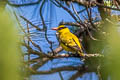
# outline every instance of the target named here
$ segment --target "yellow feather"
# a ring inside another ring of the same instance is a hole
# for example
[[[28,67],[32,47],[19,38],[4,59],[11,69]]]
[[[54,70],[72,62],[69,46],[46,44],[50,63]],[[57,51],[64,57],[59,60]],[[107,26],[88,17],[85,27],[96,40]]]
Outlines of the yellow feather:
[[[82,56],[84,56],[81,45],[78,38],[72,33],[71,33],[67,27],[64,27],[64,25],[60,25],[58,28],[57,32],[59,33],[59,40],[60,44],[63,48],[64,50],[69,51],[75,53],[76,53],[76,52]]]

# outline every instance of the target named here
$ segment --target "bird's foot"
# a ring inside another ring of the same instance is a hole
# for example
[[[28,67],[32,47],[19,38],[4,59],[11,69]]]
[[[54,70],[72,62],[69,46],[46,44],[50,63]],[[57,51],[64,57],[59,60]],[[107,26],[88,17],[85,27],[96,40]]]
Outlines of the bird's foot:
[[[85,57],[85,54],[82,53],[78,55],[82,56],[80,57]]]

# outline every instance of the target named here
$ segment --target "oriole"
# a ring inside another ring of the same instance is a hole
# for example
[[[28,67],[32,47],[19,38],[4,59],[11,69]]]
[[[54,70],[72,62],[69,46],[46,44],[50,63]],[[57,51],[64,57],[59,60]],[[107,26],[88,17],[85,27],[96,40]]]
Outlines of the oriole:
[[[81,44],[80,43],[78,38],[72,33],[71,33],[69,29],[63,25],[61,25],[56,28],[52,28],[52,30],[56,30],[58,33],[59,40],[60,44],[64,50],[69,51],[74,53],[78,53],[80,56],[84,56]]]

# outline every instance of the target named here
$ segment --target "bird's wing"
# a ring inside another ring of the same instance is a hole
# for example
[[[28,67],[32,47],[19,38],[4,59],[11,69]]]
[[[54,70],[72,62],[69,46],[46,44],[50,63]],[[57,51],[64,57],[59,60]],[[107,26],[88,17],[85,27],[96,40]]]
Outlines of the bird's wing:
[[[69,48],[73,49],[73,50],[82,52],[78,38],[73,34],[71,33],[66,33],[66,34],[60,37],[60,42],[62,43]]]
[[[79,46],[75,40],[75,39],[72,38],[75,43],[75,46],[73,46],[74,49],[80,51],[81,54],[83,52],[81,48]],[[79,42],[79,44],[80,44],[80,43]]]

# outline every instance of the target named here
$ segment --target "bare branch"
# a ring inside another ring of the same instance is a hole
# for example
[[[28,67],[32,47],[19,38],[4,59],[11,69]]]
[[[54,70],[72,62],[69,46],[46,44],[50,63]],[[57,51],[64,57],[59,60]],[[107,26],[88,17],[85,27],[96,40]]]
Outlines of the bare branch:
[[[60,46],[53,51],[56,53],[58,53],[64,49]]]
[[[73,76],[72,74],[72,78],[71,76],[69,80],[76,80],[76,78],[80,77],[82,74],[86,72],[86,70],[84,69],[82,70],[81,68],[81,71],[77,71]]]
[[[99,4],[101,3],[96,2],[96,5],[100,7],[109,9],[114,10],[120,11],[120,9],[116,8],[108,7],[110,6],[106,6],[103,4]]]
[[[56,54],[55,56],[51,56],[51,57],[55,58],[59,58],[72,57],[80,57],[78,58],[83,57],[83,56],[82,56],[75,54],[66,54],[62,53],[64,54]],[[98,54],[84,54],[84,57],[85,58],[98,57],[104,57],[104,55]]]
[[[80,18],[80,17],[77,12],[73,5],[73,3],[71,1],[72,7],[72,8],[74,12],[78,18],[81,23],[82,21]]]
[[[116,8],[111,8],[113,7],[106,6],[103,4],[98,3],[96,0],[92,1],[92,0],[90,2],[92,7],[93,6],[98,6],[104,8],[115,10],[120,11],[120,9]],[[70,0],[70,1],[80,4],[78,5],[87,6],[89,5],[89,1],[85,0]],[[62,0],[65,1],[67,0]],[[120,2],[119,0],[118,2]]]
[[[119,5],[120,5],[120,0],[116,0]]]
[[[35,25],[24,17],[23,16],[19,16],[23,19],[35,28],[40,31],[43,31],[43,29],[41,29],[37,26]],[[42,24],[41,23],[41,25],[42,25]]]
[[[78,22],[77,18],[76,18],[70,10],[64,6],[57,0],[55,0],[59,5],[71,15],[76,22]]]
[[[62,22],[59,24],[63,25],[67,25],[79,27],[82,26],[80,24],[73,22]]]
[[[89,21],[93,27],[94,28],[96,29],[95,25],[93,24],[93,22],[92,22],[92,12],[91,11],[93,11],[91,10],[91,3],[89,2],[89,5],[86,7],[86,11],[87,11],[88,17],[89,18]],[[88,9],[89,8],[89,10]],[[90,10],[90,11],[89,11]]]
[[[14,13],[15,16],[17,20],[20,27],[26,36],[27,36],[29,42],[30,41],[37,48],[38,48],[38,49],[41,53],[42,51],[39,45],[38,45],[31,40],[30,36],[27,35],[26,31],[25,31],[25,29],[23,28],[23,26],[21,26],[20,22],[18,21],[17,15]],[[27,30],[28,30],[28,34],[31,34],[29,33],[29,28],[27,23]],[[29,48],[32,49],[32,48],[29,47],[28,50],[29,50]],[[25,44],[25,43],[24,43]],[[29,46],[29,45],[28,46]]]
[[[57,4],[52,0],[50,0],[52,3],[58,7],[61,7]]]
[[[52,42],[48,39],[47,34],[47,27],[44,21],[44,19],[42,15],[42,9],[45,2],[45,0],[43,0],[43,1],[40,8],[40,16],[42,21],[43,27],[43,28],[45,31],[45,37],[47,41],[50,45],[50,48],[54,56],[54,54],[55,54],[52,48]]]
[[[60,75],[61,80],[64,80],[62,75],[60,71],[59,73],[59,77]]]

